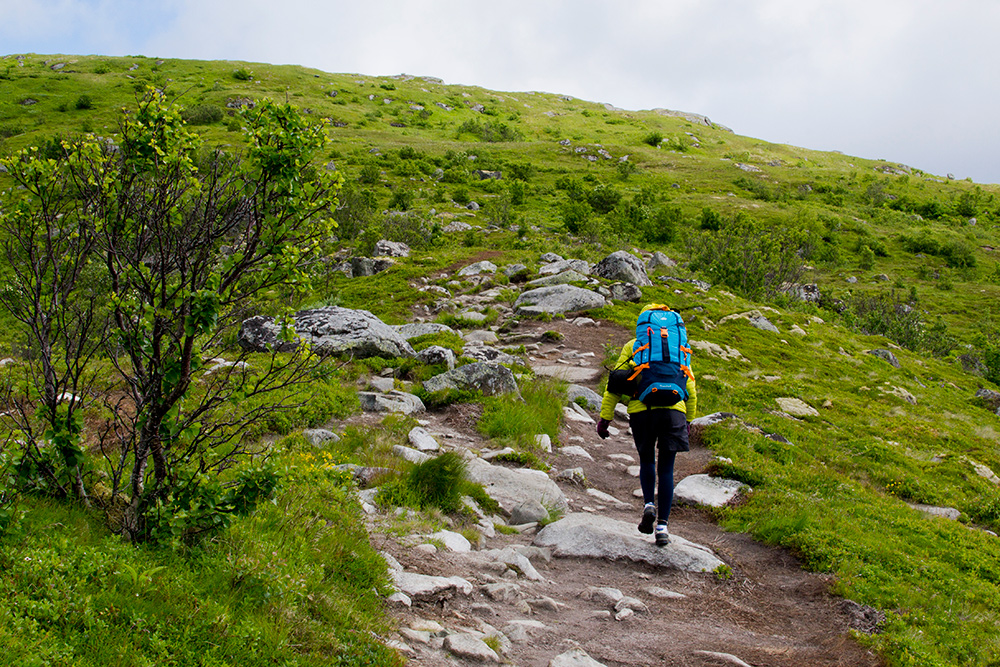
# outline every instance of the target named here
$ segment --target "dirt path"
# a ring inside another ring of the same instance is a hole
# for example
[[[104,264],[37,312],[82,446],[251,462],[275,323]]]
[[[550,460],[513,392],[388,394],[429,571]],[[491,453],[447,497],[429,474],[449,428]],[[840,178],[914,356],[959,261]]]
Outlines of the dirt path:
[[[504,654],[505,663],[527,667],[546,667],[554,657],[577,646],[603,665],[662,665],[699,666],[737,664],[735,657],[754,667],[871,666],[883,664],[872,653],[858,645],[849,635],[850,618],[842,600],[829,594],[832,577],[804,572],[795,558],[780,549],[762,546],[744,535],[722,532],[705,510],[676,506],[670,520],[671,532],[708,547],[732,568],[733,576],[725,581],[712,574],[692,574],[626,562],[611,562],[589,559],[531,559],[545,582],[518,581],[523,595],[509,601],[492,600],[480,585],[504,580],[471,570],[462,555],[442,552],[429,556],[376,529],[372,536],[377,545],[395,556],[407,570],[433,575],[464,577],[477,586],[474,593],[393,610],[403,629],[431,619],[450,629],[481,629],[484,622],[500,630],[513,620],[526,619],[544,624],[544,628],[533,628],[528,641],[513,641]],[[602,506],[579,485],[561,485],[575,512],[593,510],[615,519],[637,522],[642,501],[632,495],[639,481],[627,471],[628,464],[615,455],[637,456],[625,423],[615,421],[622,432],[603,442],[596,437],[593,424],[568,422],[554,447],[576,444],[587,450],[594,459],[554,454],[549,461],[553,471],[582,466],[588,485],[630,504],[628,510]],[[606,343],[622,344],[630,335],[609,325],[578,327],[566,321],[524,324],[516,333],[538,335],[553,328],[565,336],[561,350],[554,344],[541,345],[553,360],[566,350],[595,353],[594,366],[600,365]],[[615,588],[644,602],[649,610],[621,621],[608,617],[606,606],[580,596],[590,586]],[[481,439],[459,407],[422,416],[432,433],[452,433],[451,441],[479,447]],[[440,651],[440,639],[424,644],[409,637],[413,665],[472,664]],[[689,453],[677,455],[675,480],[702,471],[713,454],[697,445]],[[533,535],[498,535],[484,545],[492,550],[514,544],[530,544]],[[649,592],[657,587],[685,596],[665,599]]]

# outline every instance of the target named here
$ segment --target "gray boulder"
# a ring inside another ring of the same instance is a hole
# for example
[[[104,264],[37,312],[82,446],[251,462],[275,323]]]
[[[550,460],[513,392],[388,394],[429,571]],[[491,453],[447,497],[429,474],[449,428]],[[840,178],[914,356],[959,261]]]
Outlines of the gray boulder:
[[[403,338],[408,341],[414,338],[425,335],[443,333],[455,333],[455,331],[446,325],[438,323],[427,322],[421,323],[410,323],[402,325],[397,325],[393,327],[398,334]]]
[[[572,513],[542,529],[535,537],[533,544],[543,547],[551,547],[553,556],[595,558],[612,561],[623,560],[644,563],[657,567],[669,568],[691,572],[712,572],[723,563],[709,548],[688,541],[676,535],[671,535],[670,543],[664,547],[657,547],[652,540],[637,533],[634,523],[615,520],[604,516],[581,513]]]
[[[503,270],[504,275],[510,280],[514,282],[523,282],[530,273],[528,267],[522,264],[513,264],[505,267]]]
[[[453,221],[443,228],[443,231],[447,233],[462,232],[467,231],[472,229],[472,226],[470,224],[460,221]]]
[[[515,302],[514,307],[516,314],[523,315],[556,314],[602,308],[606,303],[604,297],[592,291],[568,285],[558,285],[534,289],[522,293]]]
[[[510,525],[517,525],[540,522],[549,518],[549,512],[541,503],[536,500],[527,500],[516,506],[511,513],[510,520]]]
[[[329,442],[338,442],[341,438],[335,433],[326,429],[306,429],[301,433],[311,445],[318,447],[323,446]]]
[[[586,276],[574,270],[570,269],[557,274],[547,275],[530,281],[525,285],[529,288],[534,288],[573,283],[574,282],[584,282],[588,280]]]
[[[647,268],[651,270],[660,267],[671,268],[676,266],[676,262],[660,251],[655,251],[651,258],[647,263]]]
[[[477,362],[451,370],[433,377],[423,383],[424,390],[432,393],[443,390],[454,389],[465,391],[478,391],[487,396],[509,393],[520,394],[516,381],[511,371],[502,365],[488,362]]]
[[[540,256],[540,262],[548,264],[556,262],[564,261],[564,258],[557,254],[551,252],[547,252]]]
[[[298,311],[292,316],[297,339],[290,341],[280,340],[281,327],[271,317],[257,316],[245,320],[238,335],[238,342],[243,349],[254,352],[264,352],[276,347],[280,351],[290,351],[296,348],[301,340],[307,342],[318,355],[350,355],[360,358],[375,357],[390,358],[415,356],[414,349],[393,329],[367,310],[355,310],[334,306],[327,306],[318,309]]]
[[[565,496],[559,487],[543,472],[524,469],[514,469],[492,465],[478,458],[467,462],[467,475],[470,480],[483,486],[487,494],[497,502],[506,513],[510,514],[520,505],[526,501],[532,500],[561,512],[567,512],[569,507]]]
[[[497,266],[491,262],[485,260],[464,267],[457,272],[457,276],[470,276],[485,273],[496,273],[497,269]]]
[[[1000,409],[1000,392],[984,388],[980,388],[975,392],[975,397],[982,400],[991,409]]]
[[[883,359],[895,368],[900,368],[900,363],[891,351],[886,349],[875,349],[867,351],[867,354]]]
[[[809,284],[797,285],[791,285],[783,289],[783,292],[787,294],[791,299],[801,301],[812,303],[818,303],[822,300],[822,295],[817,284]]]
[[[392,266],[393,262],[388,259],[379,259],[364,257],[355,257],[350,260],[351,277],[355,278],[372,276],[385,270]]]
[[[448,635],[444,640],[443,648],[450,653],[465,660],[481,663],[485,662],[500,663],[500,658],[496,652],[492,649],[481,639],[469,633],[457,633]]]
[[[375,246],[375,255],[379,257],[408,257],[410,252],[410,247],[406,244],[402,242],[396,242],[383,239],[377,242]]]
[[[585,260],[575,259],[570,260],[561,260],[542,266],[539,270],[539,275],[548,275],[560,273],[569,270],[573,270],[585,275],[590,275],[593,267]]]
[[[604,279],[625,282],[641,286],[649,286],[653,284],[649,279],[644,265],[641,259],[632,254],[625,251],[616,251],[599,262],[593,269],[594,274]]]
[[[432,345],[416,353],[417,360],[425,364],[432,365],[442,364],[447,366],[447,370],[451,370],[455,368],[456,361],[454,352],[450,349],[442,346]]]
[[[393,391],[388,393],[366,392],[359,392],[358,395],[362,411],[369,412],[382,413],[386,412],[407,414],[406,415],[427,411],[421,399],[414,395],[398,391]]]
[[[674,493],[674,502],[681,504],[688,504],[712,507],[723,507],[741,493],[750,489],[747,485],[739,481],[713,477],[703,474],[694,474],[686,477],[675,486]]]
[[[780,333],[776,326],[765,317],[763,315],[757,314],[748,318],[750,325],[760,330],[775,333]]]
[[[548,667],[606,667],[606,665],[597,661],[592,658],[581,648],[574,648],[555,657],[548,663]]]
[[[477,345],[466,345],[463,349],[462,356],[468,358],[481,362],[491,362],[496,364],[517,365],[524,365],[524,361],[517,357],[494,347],[479,344]]]
[[[567,396],[570,402],[577,402],[576,398],[583,398],[586,402],[588,408],[595,411],[600,409],[601,403],[603,397],[593,390],[584,386],[575,384],[571,384],[567,389]]]
[[[642,300],[642,291],[638,286],[632,283],[627,283],[618,282],[607,287],[612,300],[621,301],[625,301],[635,303]]]

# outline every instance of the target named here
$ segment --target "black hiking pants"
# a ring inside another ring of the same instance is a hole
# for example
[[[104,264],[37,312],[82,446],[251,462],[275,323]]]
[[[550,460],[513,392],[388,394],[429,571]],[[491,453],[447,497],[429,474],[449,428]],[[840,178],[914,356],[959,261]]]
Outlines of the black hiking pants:
[[[653,408],[629,415],[633,437],[640,461],[640,472],[639,477],[645,503],[655,503],[657,507],[657,521],[663,523],[667,522],[671,510],[674,485],[674,461],[677,452],[689,451],[686,415],[683,411],[667,408]]]

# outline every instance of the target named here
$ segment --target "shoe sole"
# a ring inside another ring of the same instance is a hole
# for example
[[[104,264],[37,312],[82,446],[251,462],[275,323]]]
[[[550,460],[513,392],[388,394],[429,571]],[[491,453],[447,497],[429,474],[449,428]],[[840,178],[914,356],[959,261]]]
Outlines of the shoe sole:
[[[648,534],[652,534],[654,530],[654,525],[656,520],[655,513],[644,513],[640,523],[639,522],[638,529],[640,533]]]
[[[668,537],[665,538],[657,537],[655,543],[657,547],[662,547],[668,545],[671,539]]]

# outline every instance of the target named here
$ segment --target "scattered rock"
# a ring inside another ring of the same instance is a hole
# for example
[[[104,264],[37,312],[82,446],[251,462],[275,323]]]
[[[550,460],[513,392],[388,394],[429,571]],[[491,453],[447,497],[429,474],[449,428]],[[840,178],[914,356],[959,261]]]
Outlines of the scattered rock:
[[[408,434],[408,439],[412,446],[421,452],[436,451],[440,449],[440,446],[436,439],[423,427],[418,426],[411,429]]]
[[[392,570],[389,575],[397,589],[413,600],[434,600],[451,597],[456,591],[469,596],[473,590],[472,584],[460,577],[441,577],[426,575],[398,570]]]
[[[329,442],[337,442],[341,439],[337,434],[326,429],[306,429],[301,433],[312,446],[320,447]]]
[[[497,266],[491,262],[485,260],[467,266],[459,270],[456,275],[461,276],[470,276],[485,273],[496,273],[497,269]]]
[[[426,322],[424,323],[412,323],[394,326],[395,331],[403,338],[408,341],[419,336],[444,333],[457,333],[448,326],[438,323]]]
[[[540,275],[558,274],[568,270],[572,270],[584,275],[590,275],[592,271],[592,266],[584,260],[576,259],[560,260],[541,267],[539,270]]]
[[[472,546],[468,539],[462,535],[452,531],[443,530],[427,536],[426,539],[439,541],[444,544],[445,548],[449,551],[457,553],[468,553],[472,550]]]
[[[900,363],[891,351],[886,349],[874,349],[866,351],[866,353],[882,359],[886,361],[895,368],[900,368]]]
[[[429,455],[412,448],[399,445],[393,445],[393,452],[405,460],[417,464],[423,463],[433,458]]]
[[[511,393],[520,395],[519,389],[512,373],[509,369],[499,364],[484,362],[478,362],[456,368],[433,377],[423,383],[424,389],[431,393],[448,389],[455,389],[463,391],[477,391],[487,396]]]
[[[516,525],[530,523],[534,522],[539,523],[549,518],[549,512],[541,503],[536,500],[527,500],[516,506],[511,513],[510,520],[511,524]]]
[[[652,285],[646,272],[646,268],[641,259],[625,251],[616,251],[599,262],[593,269],[594,274],[604,279],[624,282],[639,286],[648,286]]]
[[[399,257],[404,258],[409,256],[410,251],[410,247],[406,244],[402,242],[396,242],[383,239],[377,242],[375,246],[375,255],[381,257]]]
[[[433,365],[445,365],[448,370],[454,370],[456,362],[455,355],[451,349],[436,345],[432,345],[416,353],[416,359],[424,364]]]
[[[482,485],[489,496],[495,500],[508,514],[525,501],[534,500],[543,505],[565,513],[569,507],[565,496],[560,488],[544,472],[522,469],[514,469],[492,465],[480,459],[473,459],[467,463],[467,473],[470,480]]]
[[[541,255],[540,260],[543,263],[550,264],[556,262],[564,261],[564,258],[557,254],[551,252],[547,252]]]
[[[299,311],[292,317],[296,340],[287,341],[281,340],[281,327],[269,316],[255,316],[244,321],[238,335],[238,342],[243,349],[254,352],[266,352],[273,348],[283,351],[290,351],[296,348],[301,340],[307,342],[315,353],[322,355],[349,354],[357,358],[376,357],[390,358],[415,356],[413,349],[397,332],[368,311],[348,309],[336,306],[328,306],[316,309]]]
[[[737,667],[754,667],[744,661],[733,655],[732,654],[701,650],[697,650],[693,652],[696,655],[707,657],[719,662]]]
[[[975,394],[975,397],[982,400],[991,410],[995,410],[1000,409],[1000,392],[984,388],[978,388]]]
[[[528,288],[535,288],[574,283],[579,282],[585,282],[588,277],[574,270],[570,269],[559,273],[545,276],[525,283]]]
[[[569,446],[563,447],[559,450],[560,455],[581,457],[589,460],[593,460],[592,455],[583,448],[579,446]]]
[[[705,474],[694,474],[683,478],[674,488],[674,501],[681,504],[689,504],[712,507],[722,507],[726,505],[742,492],[749,491],[750,487],[740,481],[711,477]]]
[[[607,287],[609,294],[609,298],[613,300],[630,302],[635,303],[641,301],[643,297],[641,289],[637,285],[630,283],[615,283]]]
[[[671,268],[676,266],[676,262],[660,251],[655,251],[650,259],[647,263],[647,268],[650,270],[661,267]]]
[[[928,516],[944,518],[955,521],[959,519],[961,513],[958,509],[947,507],[941,507],[912,503],[906,503],[912,508],[919,511]]]
[[[592,291],[568,285],[558,285],[525,291],[519,296],[514,305],[515,312],[520,315],[560,314],[570,312],[589,310],[603,307],[606,303],[604,297]]]
[[[454,221],[449,224],[443,228],[443,231],[447,233],[464,232],[473,229],[471,225],[467,223],[459,221]]]
[[[598,394],[593,390],[584,386],[575,384],[571,384],[567,389],[567,398],[572,402],[577,403],[577,398],[582,398],[587,404],[588,408],[595,411],[600,409],[602,400],[602,396]]]
[[[782,412],[797,417],[813,417],[819,415],[818,411],[807,404],[803,401],[797,398],[787,397],[775,398],[775,400]]]
[[[489,662],[500,663],[500,658],[496,652],[492,649],[482,640],[471,634],[465,633],[458,633],[446,636],[443,645],[444,649],[458,657],[477,662]]]
[[[581,648],[575,648],[553,658],[549,663],[547,667],[607,667],[603,664],[593,659]]]
[[[386,412],[407,414],[412,414],[426,411],[426,408],[420,398],[412,394],[398,391],[394,391],[386,394],[371,392],[359,392],[358,395],[362,410],[366,412],[382,413]]]

